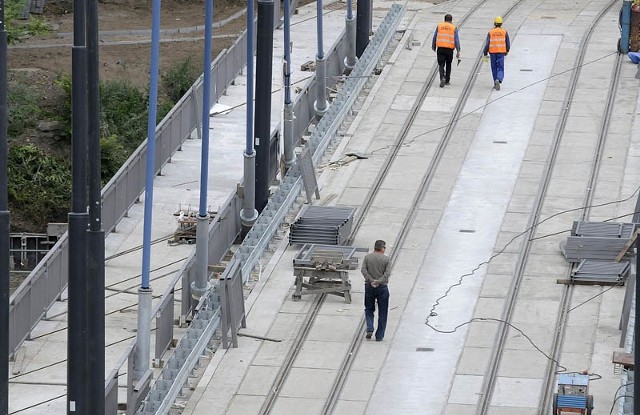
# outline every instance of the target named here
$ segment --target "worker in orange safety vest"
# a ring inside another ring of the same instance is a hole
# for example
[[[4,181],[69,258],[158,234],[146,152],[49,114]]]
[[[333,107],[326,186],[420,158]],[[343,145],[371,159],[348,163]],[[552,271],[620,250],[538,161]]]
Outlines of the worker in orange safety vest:
[[[510,46],[510,41],[508,33],[502,26],[503,20],[501,16],[497,16],[494,20],[494,28],[488,33],[484,51],[485,58],[490,53],[491,62],[491,66],[495,89],[500,91],[500,86],[504,78],[504,57],[509,54]]]
[[[439,68],[440,84],[441,88],[450,83],[451,67],[453,59],[453,51],[457,49],[457,59],[460,60],[460,45],[458,31],[457,27],[452,24],[452,14],[445,14],[443,22],[439,23],[434,33],[432,43],[432,50],[437,52],[437,59]]]

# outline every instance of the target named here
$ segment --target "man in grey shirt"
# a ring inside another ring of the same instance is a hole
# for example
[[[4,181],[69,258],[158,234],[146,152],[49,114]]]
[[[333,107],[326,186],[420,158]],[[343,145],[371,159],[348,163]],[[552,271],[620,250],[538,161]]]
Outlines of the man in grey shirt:
[[[366,338],[371,339],[374,329],[374,319],[375,307],[376,301],[378,306],[378,323],[375,335],[376,341],[382,341],[384,337],[386,327],[388,310],[389,296],[389,291],[387,285],[390,277],[391,269],[391,259],[385,255],[386,245],[385,241],[381,240],[377,240],[374,245],[374,252],[366,255],[362,263],[361,271],[365,280],[365,299],[364,299],[366,323],[367,327],[366,332]]]

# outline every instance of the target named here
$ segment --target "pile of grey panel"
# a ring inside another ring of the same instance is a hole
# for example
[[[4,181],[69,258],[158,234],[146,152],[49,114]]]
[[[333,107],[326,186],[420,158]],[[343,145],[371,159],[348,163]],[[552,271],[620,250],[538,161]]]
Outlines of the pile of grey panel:
[[[564,254],[567,261],[578,264],[572,273],[572,279],[590,282],[619,283],[625,280],[630,270],[629,260],[615,262],[616,257],[626,248],[638,224],[629,223],[597,222],[575,221],[563,249]],[[623,258],[633,255],[633,249],[629,249]]]
[[[312,244],[335,245],[344,245],[350,235],[355,212],[355,208],[341,207],[333,207],[308,205],[303,208],[299,217],[290,227],[289,240],[289,244]]]

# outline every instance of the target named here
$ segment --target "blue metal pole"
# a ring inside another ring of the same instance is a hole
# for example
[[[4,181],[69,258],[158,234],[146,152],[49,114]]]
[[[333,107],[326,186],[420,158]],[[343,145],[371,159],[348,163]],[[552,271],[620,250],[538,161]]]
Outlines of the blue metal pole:
[[[247,58],[247,65],[246,110],[246,144],[245,153],[249,156],[253,154],[253,119],[254,105],[253,101],[254,87],[254,59],[253,61],[254,51],[254,0],[247,0],[247,50],[246,54]]]
[[[210,105],[211,73],[212,33],[213,7],[213,0],[207,0],[205,8],[205,32],[204,61],[203,70],[204,74],[203,85],[203,97],[202,128],[203,132],[202,137],[201,168],[200,200],[199,207],[199,216],[203,217],[207,215],[207,200],[208,178],[209,135],[210,117]]]
[[[621,30],[620,47],[620,52],[624,53],[628,53],[630,49],[630,40],[631,18],[631,8],[632,2],[629,0],[624,0],[623,2],[620,19]]]
[[[197,268],[196,278],[191,287],[192,291],[192,297],[198,299],[204,294],[208,286],[208,246],[209,238],[208,233],[209,217],[207,209],[207,200],[208,176],[210,123],[211,95],[211,64],[212,42],[213,0],[206,0],[205,9],[205,37],[203,71],[204,75],[203,82],[202,140],[201,159],[200,199],[196,230],[196,270]]]
[[[323,4],[322,0],[317,0],[317,50],[318,48],[317,55],[317,59],[324,59],[323,44]]]
[[[284,0],[284,55],[286,64],[285,65],[284,82],[285,80],[285,105],[291,104],[291,86],[290,81],[291,69],[291,58],[290,51],[291,47],[290,40],[290,0]],[[319,47],[322,47],[322,42],[320,39]]]
[[[352,19],[353,17],[353,13],[352,0],[347,0],[347,19]]]
[[[144,215],[143,240],[142,273],[142,277],[141,288],[146,289],[150,288],[150,261],[151,239],[152,216],[153,200],[153,188],[155,173],[155,152],[158,85],[159,52],[160,30],[160,12],[161,0],[153,0],[152,11],[151,55],[150,72],[149,101],[148,122],[147,129],[148,145],[146,169],[145,174],[145,192]]]
[[[138,292],[138,306],[137,339],[134,354],[134,380],[140,380],[150,371],[150,353],[151,307],[152,291],[150,284],[151,229],[152,225],[153,191],[155,172],[155,157],[156,127],[158,92],[160,28],[161,0],[153,0],[152,7],[151,48],[149,95],[149,105],[147,130],[148,146],[145,176],[145,192],[143,238],[142,282]]]

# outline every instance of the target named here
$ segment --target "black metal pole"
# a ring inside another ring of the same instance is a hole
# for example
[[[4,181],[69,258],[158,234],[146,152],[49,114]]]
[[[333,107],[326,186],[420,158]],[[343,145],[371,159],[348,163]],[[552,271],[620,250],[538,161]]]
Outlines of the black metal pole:
[[[255,207],[258,212],[262,212],[268,201],[270,180],[270,129],[271,101],[273,42],[274,18],[274,0],[258,0],[258,9],[256,68],[255,120],[255,135],[254,146],[256,154],[255,165],[256,184],[255,189]]]
[[[87,73],[86,36],[86,0],[74,0],[73,10],[74,16],[74,45],[72,49],[72,212],[68,214],[69,237],[69,252],[74,253],[68,256],[69,265],[68,286],[68,334],[67,351],[68,355],[67,380],[67,414],[88,413],[87,401],[88,393],[86,380],[90,373],[88,369],[87,326],[87,230],[88,223],[87,202]]]
[[[7,73],[7,36],[5,24],[5,0],[0,0],[0,414],[8,414],[9,388],[8,377],[9,369],[8,365],[9,359],[9,282],[10,278],[9,271],[9,247],[10,215],[8,207],[8,143],[7,139],[8,123],[8,98],[7,90],[8,86]]]
[[[95,415],[103,415],[105,411],[105,356],[104,352],[105,342],[105,304],[104,289],[105,285],[104,254],[104,233],[101,222],[101,170],[99,80],[98,19],[98,0],[88,0],[86,19],[88,83],[88,145],[89,175],[89,229],[87,237],[88,255],[87,271],[88,281],[88,345],[88,366],[90,373],[88,380],[88,414]]]
[[[369,43],[370,23],[371,18],[370,15],[371,0],[359,0],[357,8],[356,27],[356,55],[359,59]]]

